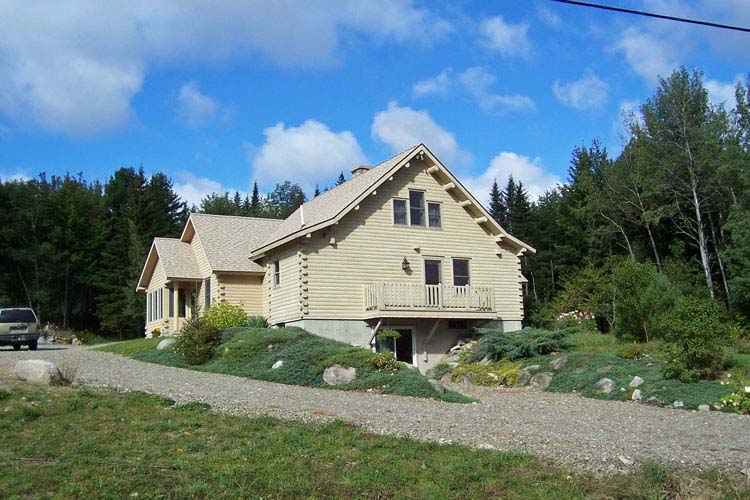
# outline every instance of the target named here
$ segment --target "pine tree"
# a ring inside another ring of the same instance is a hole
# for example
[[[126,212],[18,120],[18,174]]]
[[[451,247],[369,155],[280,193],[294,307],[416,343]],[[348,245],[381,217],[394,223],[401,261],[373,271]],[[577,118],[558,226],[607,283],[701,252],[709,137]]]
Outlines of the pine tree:
[[[316,197],[320,195],[321,193],[318,184],[316,184],[315,187],[314,193],[314,197]]]
[[[346,180],[343,171],[341,171],[336,182],[336,186],[343,184]]]
[[[505,189],[502,193],[501,199],[501,203],[503,203],[505,208],[503,219],[501,223],[505,229],[511,233],[514,231],[512,223],[513,221],[512,213],[515,203],[515,198],[517,190],[515,182],[512,175],[510,175]]]
[[[257,181],[254,181],[250,204],[250,215],[257,217],[261,216],[262,212],[261,201],[258,188]]]
[[[497,180],[495,178],[490,193],[490,214],[496,222],[500,224],[504,223],[506,208],[503,203],[503,197],[498,186]]]

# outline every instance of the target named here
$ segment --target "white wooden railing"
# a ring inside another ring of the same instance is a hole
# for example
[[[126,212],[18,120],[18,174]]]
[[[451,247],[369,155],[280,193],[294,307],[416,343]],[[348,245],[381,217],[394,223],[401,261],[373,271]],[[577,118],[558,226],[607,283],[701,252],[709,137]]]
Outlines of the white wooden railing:
[[[443,310],[491,312],[495,310],[493,286],[477,286],[425,285],[413,283],[387,282],[363,284],[365,310]]]

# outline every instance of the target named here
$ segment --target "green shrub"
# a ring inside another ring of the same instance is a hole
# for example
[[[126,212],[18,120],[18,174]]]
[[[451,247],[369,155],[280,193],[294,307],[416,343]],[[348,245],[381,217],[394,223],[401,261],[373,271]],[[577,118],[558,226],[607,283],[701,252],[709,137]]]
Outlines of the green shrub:
[[[474,351],[467,360],[473,362],[479,361],[485,358],[495,361],[505,358],[511,360],[559,351],[569,344],[568,337],[573,333],[574,329],[554,330],[547,330],[527,328],[519,331],[509,332],[492,329],[475,329],[482,337]]]
[[[596,332],[584,331],[579,330],[572,333],[569,337],[569,343],[575,350],[590,354],[616,354],[621,344],[615,336],[611,334],[604,334]]]
[[[432,373],[431,378],[438,380],[442,379],[445,374],[451,372],[452,368],[451,366],[445,363],[442,363],[437,365],[432,369]]]
[[[218,327],[211,323],[204,317],[190,319],[184,324],[176,341],[173,347],[173,351],[181,355],[189,365],[195,365],[203,364],[210,359],[215,347],[219,345],[222,339],[221,331]]]
[[[518,379],[518,375],[522,365],[522,362],[514,362],[506,360],[502,360],[497,362],[488,364],[478,363],[461,364],[451,372],[451,378],[455,381],[460,381],[463,376],[470,376],[473,384],[477,385],[494,387],[502,385],[509,386],[515,385]]]
[[[248,318],[247,314],[242,307],[238,305],[232,305],[225,302],[221,302],[207,308],[203,316],[206,322],[221,330],[228,328],[242,326],[246,325]]]
[[[268,322],[266,318],[262,316],[257,315],[255,316],[249,316],[246,321],[242,326],[250,328],[268,328]]]
[[[628,259],[623,261],[614,269],[615,301],[614,313],[616,318],[614,332],[617,337],[642,342],[648,342],[653,338],[662,337],[664,320],[672,311],[679,297],[679,292],[664,275],[659,273],[651,263],[639,263]]]
[[[396,371],[399,367],[399,362],[395,358],[392,353],[385,351],[387,352],[378,353],[374,354],[370,360],[372,365],[376,370],[381,371]]]
[[[744,386],[740,385],[735,387],[732,393],[725,396],[722,400],[723,405],[736,411],[745,414],[750,413],[750,386]]]
[[[618,349],[617,354],[618,357],[629,359],[640,359],[644,355],[646,351],[643,344],[634,342],[624,344]]]
[[[735,337],[734,326],[723,323],[716,307],[712,302],[694,297],[683,297],[669,318],[666,326],[664,352],[665,356],[664,375],[669,378],[677,378],[685,382],[692,382],[701,379],[714,378],[725,365],[727,360],[724,348],[732,344]]]

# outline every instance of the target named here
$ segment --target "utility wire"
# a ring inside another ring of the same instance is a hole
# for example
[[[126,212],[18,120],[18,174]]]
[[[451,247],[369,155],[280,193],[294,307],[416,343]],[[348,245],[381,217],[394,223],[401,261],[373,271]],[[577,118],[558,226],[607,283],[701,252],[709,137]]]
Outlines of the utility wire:
[[[706,21],[678,17],[637,10],[617,7],[576,0],[550,0],[555,2],[580,6],[605,10],[624,13],[680,22],[716,28],[732,30],[741,32],[750,33],[750,28],[728,25]]]

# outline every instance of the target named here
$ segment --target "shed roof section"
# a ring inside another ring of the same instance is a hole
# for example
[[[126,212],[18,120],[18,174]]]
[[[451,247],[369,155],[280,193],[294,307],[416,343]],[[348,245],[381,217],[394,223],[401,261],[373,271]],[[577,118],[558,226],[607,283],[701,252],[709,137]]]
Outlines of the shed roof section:
[[[284,221],[276,219],[200,214],[192,213],[187,224],[192,226],[192,231],[185,230],[181,239],[183,243],[192,238],[193,231],[198,236],[211,268],[214,272],[265,272],[264,268],[248,258],[250,250],[259,246],[274,233]]]

